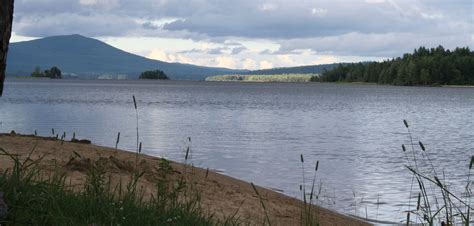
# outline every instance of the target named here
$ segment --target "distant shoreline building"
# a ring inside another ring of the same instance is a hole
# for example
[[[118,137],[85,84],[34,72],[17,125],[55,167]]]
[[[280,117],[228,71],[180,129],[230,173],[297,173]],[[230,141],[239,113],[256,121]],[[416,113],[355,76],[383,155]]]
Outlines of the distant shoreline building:
[[[100,75],[96,78],[99,80],[124,80],[128,79],[128,75],[122,74],[117,75],[107,74],[102,74],[104,75]]]

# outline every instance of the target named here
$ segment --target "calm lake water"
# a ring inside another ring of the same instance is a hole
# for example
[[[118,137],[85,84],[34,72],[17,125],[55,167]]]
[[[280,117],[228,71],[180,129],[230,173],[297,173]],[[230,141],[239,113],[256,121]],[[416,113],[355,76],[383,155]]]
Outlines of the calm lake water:
[[[298,84],[270,83],[222,83],[200,82],[39,80],[7,79],[4,97],[0,98],[0,132],[13,131],[30,134],[37,130],[40,135],[49,136],[53,127],[57,131],[66,131],[69,139],[74,131],[77,137],[89,139],[96,144],[106,146],[115,146],[116,133],[121,131],[120,148],[134,151],[136,147],[136,122],[132,96],[136,96],[138,104],[140,138],[145,153],[169,158],[176,161],[183,161],[187,137],[191,137],[192,161],[196,166],[213,169],[240,179],[279,190],[291,196],[301,197],[299,186],[303,182],[300,155],[304,155],[306,184],[310,187],[316,161],[320,161],[317,181],[322,183],[322,196],[318,204],[347,213],[382,220],[398,221],[405,218],[412,176],[404,167],[406,161],[400,144],[409,144],[410,140],[402,120],[408,120],[415,141],[422,140],[438,172],[444,171],[455,191],[462,192],[466,182],[470,157],[474,152],[474,88],[436,88],[304,83]]]

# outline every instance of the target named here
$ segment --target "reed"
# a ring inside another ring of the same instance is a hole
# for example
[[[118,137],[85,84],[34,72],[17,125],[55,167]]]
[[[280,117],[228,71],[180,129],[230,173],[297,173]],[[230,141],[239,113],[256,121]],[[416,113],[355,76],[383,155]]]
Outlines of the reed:
[[[415,215],[420,222],[429,225],[435,225],[437,224],[452,225],[461,223],[466,226],[470,223],[470,215],[473,208],[470,202],[471,193],[470,186],[471,186],[470,177],[474,157],[470,158],[469,170],[467,178],[467,184],[465,188],[466,198],[464,201],[460,195],[456,194],[448,184],[445,174],[439,175],[431,159],[428,149],[420,140],[418,143],[420,158],[415,158],[415,147],[409,126],[405,119],[404,124],[408,131],[413,152],[413,161],[411,162],[407,155],[405,145],[402,145],[402,149],[407,159],[407,163],[406,167],[412,175],[412,183],[414,178],[418,185],[419,191],[416,203],[416,209],[412,209],[410,204],[413,185],[411,186],[409,204],[407,214],[407,225],[412,222],[411,215]],[[442,202],[438,201],[439,196]]]
[[[132,95],[134,105],[136,120],[136,150],[138,153],[139,143],[139,122],[138,111],[136,99],[134,95]]]
[[[300,154],[300,159],[302,171],[302,177],[303,181],[301,185],[300,186],[300,190],[302,193],[303,204],[301,214],[301,225],[318,225],[317,221],[318,223],[317,215],[314,215],[313,204],[314,206],[313,201],[315,198],[318,199],[321,192],[321,189],[322,185],[319,186],[319,188],[318,195],[315,195],[316,184],[317,172],[319,168],[319,161],[316,162],[314,170],[314,175],[312,180],[311,191],[309,195],[309,203],[307,199],[306,186],[305,170],[304,163],[304,158],[303,154]]]
[[[471,170],[473,169],[474,161],[474,154],[471,158],[469,166],[469,171],[467,180],[467,184],[465,188],[466,194],[466,202],[470,204],[471,202],[472,191],[471,188],[472,183],[470,179],[471,179]],[[470,221],[471,223],[470,218],[471,210],[467,205],[465,209],[466,215],[466,221],[467,223],[466,226]]]
[[[192,158],[192,141],[191,137],[187,137],[187,145],[185,157],[185,161],[187,162],[187,160]]]
[[[415,175],[414,173],[412,176],[410,187],[409,197],[408,204],[407,216],[406,221],[407,226],[409,225],[411,221],[410,217],[411,213],[410,212],[412,207],[411,206],[411,198],[413,193],[413,189],[415,178],[417,181],[419,186],[422,193],[425,194],[424,191],[425,191],[423,182],[418,180]],[[403,120],[404,125],[407,130],[408,135],[410,140],[411,153],[413,158],[414,165],[417,169],[418,167],[415,151],[413,139],[413,137],[410,130],[407,120]],[[402,149],[404,154],[407,161],[408,166],[412,166],[412,163],[410,162],[410,158],[408,155],[406,147],[403,143],[402,145]],[[424,199],[425,203],[428,207],[428,209],[431,209],[429,199]],[[426,218],[432,219],[431,212],[427,214],[431,215],[430,216]],[[422,197],[426,198],[426,195]],[[425,213],[424,216],[426,215]]]
[[[139,156],[141,152],[142,144],[140,141],[139,136],[139,119],[138,112],[137,103],[136,99],[134,95],[132,95],[133,102],[135,111],[136,121],[136,147],[135,164],[136,174],[138,174],[140,173],[138,169],[139,160]]]
[[[317,221],[318,221],[317,217],[313,216],[313,212],[312,208],[313,206],[313,200],[314,196],[317,200],[321,191],[321,186],[320,184],[318,195],[316,196],[315,195],[315,185],[317,173],[319,166],[319,161],[317,161],[315,165],[315,169],[311,188],[310,199],[308,207],[307,216],[305,224],[308,225],[317,225]]]
[[[306,188],[305,178],[304,161],[304,159],[303,154],[300,154],[300,157],[302,169],[302,177],[303,181],[302,188],[303,196],[303,200],[306,207],[306,191],[305,186]]]
[[[317,161],[315,167],[315,171],[312,183],[310,198],[310,204],[312,204],[313,197],[314,193],[315,184],[317,173],[319,166],[319,161]]]
[[[138,166],[139,164],[139,157],[141,153],[142,146],[142,142],[140,142],[139,145],[138,149],[135,156],[136,156],[135,163],[135,165],[136,173],[140,173],[139,170]]]
[[[271,223],[270,218],[269,218],[267,209],[263,201],[263,199],[259,192],[258,191],[256,187],[253,183],[252,181],[251,184],[251,185],[254,191],[258,197],[260,201],[262,207],[264,211],[265,217],[265,219],[263,223],[264,226],[267,222],[269,226],[270,224],[271,226]]]
[[[120,141],[120,132],[118,132],[115,145],[115,151],[116,153],[118,149],[118,145]]]

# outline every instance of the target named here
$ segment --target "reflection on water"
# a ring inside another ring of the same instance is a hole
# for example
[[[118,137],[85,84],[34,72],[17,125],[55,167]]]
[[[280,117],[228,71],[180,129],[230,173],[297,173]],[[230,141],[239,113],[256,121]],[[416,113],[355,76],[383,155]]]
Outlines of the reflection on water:
[[[412,175],[404,168],[405,161],[400,145],[409,143],[409,138],[401,120],[406,119],[411,123],[414,140],[423,140],[436,167],[445,172],[453,186],[462,191],[465,182],[470,156],[474,154],[474,89],[464,88],[432,88],[323,84],[204,83],[195,82],[30,80],[9,79],[6,84],[5,96],[0,99],[0,131],[5,132],[13,129],[21,133],[32,133],[36,129],[40,135],[49,135],[52,128],[92,140],[96,144],[114,146],[117,132],[121,132],[120,148],[135,150],[135,115],[131,96],[135,95],[138,99],[140,136],[146,153],[183,161],[184,155],[185,137],[192,137],[193,163],[198,166],[220,170],[226,174],[262,185],[282,190],[288,195],[300,197],[299,185],[303,182],[299,157],[301,152],[305,157],[305,177],[312,178],[315,162],[319,160],[318,182],[322,183],[322,196],[319,202],[324,205],[347,213],[387,220],[404,219]]]

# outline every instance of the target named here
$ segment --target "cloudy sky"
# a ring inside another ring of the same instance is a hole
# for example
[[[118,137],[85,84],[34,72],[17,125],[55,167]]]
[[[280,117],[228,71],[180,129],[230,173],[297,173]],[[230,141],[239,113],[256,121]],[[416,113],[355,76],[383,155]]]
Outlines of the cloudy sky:
[[[302,0],[165,0],[16,0],[12,42],[55,35],[76,34],[97,38],[121,49],[150,58],[171,62],[177,62],[220,67],[253,69],[339,62],[380,60],[400,55],[422,45],[429,47],[440,45],[450,48],[458,46],[468,46],[473,49],[474,38],[473,31],[473,16],[474,8],[472,0]]]

